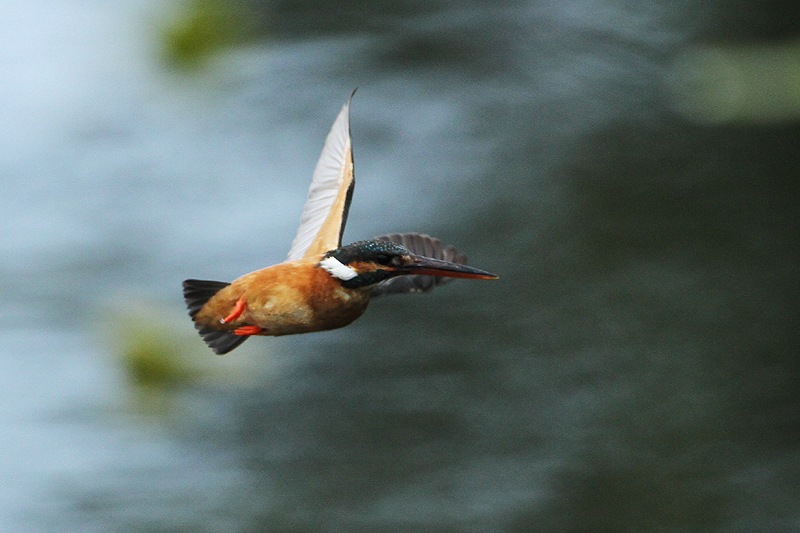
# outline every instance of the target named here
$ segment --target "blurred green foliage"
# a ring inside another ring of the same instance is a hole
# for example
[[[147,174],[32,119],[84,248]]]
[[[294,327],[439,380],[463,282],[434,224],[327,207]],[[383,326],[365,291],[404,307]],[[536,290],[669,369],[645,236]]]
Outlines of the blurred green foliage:
[[[119,353],[126,378],[138,386],[153,386],[166,387],[197,379],[199,370],[188,363],[180,347],[184,343],[175,341],[169,330],[156,324],[128,317],[123,334]]]
[[[172,63],[189,68],[195,68],[201,66],[215,53],[234,44],[244,42],[254,36],[253,26],[250,22],[252,18],[240,3],[227,0],[189,0],[179,11],[177,15],[161,29],[162,48],[167,59]]]

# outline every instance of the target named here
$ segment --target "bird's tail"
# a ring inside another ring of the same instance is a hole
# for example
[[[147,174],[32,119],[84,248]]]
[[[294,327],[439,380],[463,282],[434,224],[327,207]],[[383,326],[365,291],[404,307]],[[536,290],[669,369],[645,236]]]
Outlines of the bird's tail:
[[[217,292],[231,284],[224,282],[190,279],[183,282],[183,292],[190,317],[194,320],[196,315]],[[230,352],[244,342],[249,337],[237,335],[231,332],[212,328],[195,322],[195,326],[205,342],[216,354],[220,355]]]

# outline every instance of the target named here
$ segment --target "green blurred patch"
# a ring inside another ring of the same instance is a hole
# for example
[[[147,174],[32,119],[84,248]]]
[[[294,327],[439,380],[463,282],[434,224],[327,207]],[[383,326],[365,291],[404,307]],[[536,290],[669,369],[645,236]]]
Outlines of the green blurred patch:
[[[120,357],[127,378],[136,385],[142,386],[168,387],[193,381],[199,377],[201,370],[189,362],[179,343],[168,329],[142,320],[129,319],[121,340]]]
[[[166,58],[172,63],[191,68],[200,66],[214,54],[227,47],[253,39],[255,35],[254,16],[243,4],[234,0],[190,0],[185,3],[176,16],[162,27],[161,34],[162,45]]]
[[[690,120],[705,124],[742,123],[766,124],[771,123],[795,123],[800,117],[800,41],[794,40],[780,43],[769,42],[744,45],[705,45],[687,49],[675,61],[670,71],[671,94],[675,108]]]

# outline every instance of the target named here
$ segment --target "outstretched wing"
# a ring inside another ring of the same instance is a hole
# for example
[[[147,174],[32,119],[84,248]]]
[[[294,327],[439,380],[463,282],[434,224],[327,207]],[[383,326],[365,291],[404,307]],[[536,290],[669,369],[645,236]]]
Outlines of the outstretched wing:
[[[349,126],[349,106],[354,90],[337,117],[325,141],[322,152],[314,172],[307,199],[301,217],[300,225],[288,255],[288,260],[293,260],[316,256],[340,247],[354,185],[353,160]]]
[[[394,242],[402,245],[409,249],[414,254],[435,259],[439,259],[466,265],[467,257],[459,252],[454,245],[443,245],[439,239],[425,234],[413,233],[405,233],[403,234],[391,234],[374,237],[375,240],[382,240]],[[375,296],[391,294],[428,292],[439,285],[449,282],[452,278],[421,275],[405,275],[392,278],[375,285],[371,294]]]

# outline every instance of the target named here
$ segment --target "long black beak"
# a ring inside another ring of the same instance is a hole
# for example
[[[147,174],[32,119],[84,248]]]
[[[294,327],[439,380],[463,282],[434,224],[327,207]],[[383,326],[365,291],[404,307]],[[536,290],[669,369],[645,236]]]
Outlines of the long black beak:
[[[477,279],[482,279],[489,280],[498,279],[497,275],[461,264],[420,256],[413,256],[413,261],[404,265],[400,269],[408,272],[408,274],[417,275],[425,275],[442,277]]]

